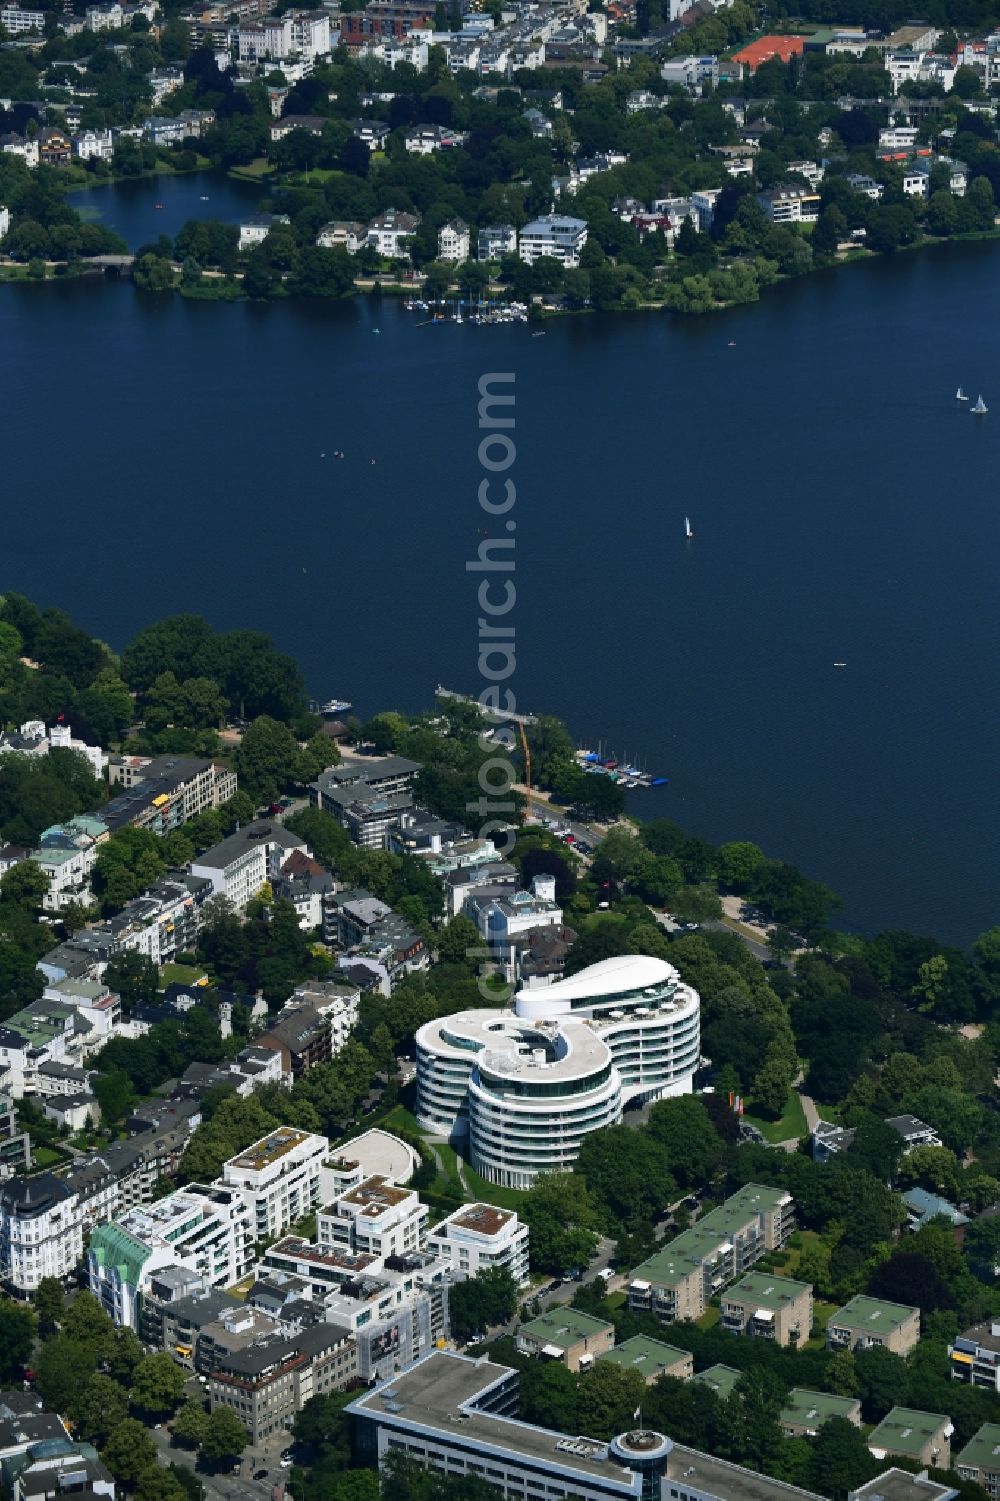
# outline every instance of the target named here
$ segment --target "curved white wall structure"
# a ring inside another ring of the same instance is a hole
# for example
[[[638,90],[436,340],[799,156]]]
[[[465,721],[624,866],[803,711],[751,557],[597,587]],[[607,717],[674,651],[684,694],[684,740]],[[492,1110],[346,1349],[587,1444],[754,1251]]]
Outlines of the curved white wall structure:
[[[608,1045],[622,1078],[624,1101],[645,1101],[691,1092],[700,1056],[700,997],[694,989],[683,983],[677,970],[663,960],[643,955],[625,955],[602,961],[551,985],[519,991],[515,999],[517,1015],[527,1019],[587,1018]]]
[[[473,1165],[488,1180],[511,1187],[528,1187],[538,1173],[572,1167],[586,1133],[620,1121],[624,1104],[690,1092],[700,1053],[700,1001],[696,992],[682,983],[673,966],[647,956],[629,955],[597,963],[567,980],[517,993],[514,1013],[474,1009],[428,1023],[417,1032],[417,1114],[423,1128],[441,1136],[468,1137]]]

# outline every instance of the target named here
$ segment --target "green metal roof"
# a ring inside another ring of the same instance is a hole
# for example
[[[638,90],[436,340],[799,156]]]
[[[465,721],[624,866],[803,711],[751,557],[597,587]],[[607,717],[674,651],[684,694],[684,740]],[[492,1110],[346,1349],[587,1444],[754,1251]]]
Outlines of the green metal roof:
[[[715,1391],[719,1398],[724,1400],[731,1395],[742,1373],[738,1370],[723,1364],[716,1364],[694,1375],[690,1380],[705,1384]]]
[[[951,1421],[947,1415],[930,1413],[895,1406],[867,1438],[869,1448],[891,1451],[908,1456],[918,1457],[925,1445],[945,1426]]]
[[[766,1272],[750,1272],[724,1291],[723,1298],[740,1302],[752,1302],[759,1307],[775,1311],[782,1309],[806,1292],[811,1292],[811,1284],[782,1277]]]
[[[693,1227],[679,1235],[635,1269],[633,1274],[665,1286],[674,1286],[690,1274],[695,1267],[716,1257],[721,1246],[730,1241],[760,1215],[775,1211],[789,1198],[787,1192],[752,1184],[744,1187],[718,1207],[701,1217]]]
[[[581,1341],[612,1329],[613,1325],[609,1322],[568,1306],[560,1305],[521,1325],[520,1332],[565,1350]]]
[[[639,1333],[598,1358],[627,1369],[636,1370],[647,1379],[669,1370],[680,1362],[691,1361],[690,1353]]]
[[[114,1223],[107,1223],[97,1227],[91,1237],[89,1249],[99,1266],[116,1269],[122,1282],[137,1288],[143,1266],[152,1254],[152,1249]]]
[[[953,1465],[979,1469],[993,1473],[1000,1472],[1000,1424],[987,1423],[982,1425],[953,1461]]]
[[[860,1413],[860,1401],[854,1397],[841,1396],[794,1387],[789,1393],[787,1401],[781,1412],[779,1421],[783,1424],[799,1426],[816,1429],[834,1417],[842,1417],[850,1421],[856,1421]]]
[[[832,1315],[829,1321],[829,1327],[846,1327],[852,1329],[885,1334],[896,1328],[918,1309],[912,1307],[861,1296],[856,1296]]]

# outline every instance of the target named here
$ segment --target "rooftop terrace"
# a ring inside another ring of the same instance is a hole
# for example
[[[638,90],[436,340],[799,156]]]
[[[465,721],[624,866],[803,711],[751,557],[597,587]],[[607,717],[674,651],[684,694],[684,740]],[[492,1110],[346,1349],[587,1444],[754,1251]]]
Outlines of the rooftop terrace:
[[[231,1159],[227,1165],[243,1170],[260,1171],[272,1164],[308,1139],[308,1133],[288,1126],[282,1126],[267,1136],[260,1139],[242,1153]]]

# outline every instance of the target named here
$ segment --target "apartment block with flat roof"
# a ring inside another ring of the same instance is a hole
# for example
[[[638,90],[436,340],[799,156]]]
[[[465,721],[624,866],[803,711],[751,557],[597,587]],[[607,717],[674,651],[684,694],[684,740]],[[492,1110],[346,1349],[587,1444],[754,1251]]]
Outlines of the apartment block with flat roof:
[[[720,1363],[712,1366],[690,1378],[693,1382],[705,1384],[713,1391],[720,1400],[727,1400],[733,1393],[742,1373],[738,1370]]]
[[[981,1486],[992,1497],[1000,1497],[1000,1424],[987,1423],[981,1426],[972,1438],[957,1455],[953,1467],[963,1479],[970,1480]]]
[[[826,1329],[827,1348],[832,1349],[863,1349],[882,1345],[892,1353],[905,1357],[916,1345],[920,1334],[920,1314],[917,1308],[874,1299],[858,1295],[831,1316]]]
[[[529,1234],[527,1225],[521,1223],[516,1212],[481,1203],[469,1203],[435,1227],[428,1237],[428,1247],[451,1261],[455,1271],[461,1277],[473,1277],[480,1271],[498,1267],[508,1271],[520,1287],[528,1282],[528,1256]]]
[[[750,1268],[767,1252],[782,1247],[794,1224],[794,1203],[789,1193],[756,1185],[747,1185],[635,1269],[628,1287],[629,1306],[636,1311],[651,1311],[666,1322],[698,1318],[704,1313],[710,1298]]]
[[[835,1417],[841,1417],[859,1429],[861,1425],[861,1407],[859,1398],[836,1395],[794,1387],[790,1392],[778,1420],[783,1432],[790,1436],[815,1437],[823,1424]]]
[[[866,1445],[876,1459],[881,1460],[891,1455],[915,1461],[923,1465],[941,1469],[950,1469],[951,1459],[950,1439],[954,1431],[950,1416],[895,1406],[868,1436]]]
[[[326,1137],[283,1125],[222,1165],[222,1181],[238,1190],[251,1211],[255,1240],[265,1240],[281,1234],[317,1206],[320,1195],[320,1171],[330,1146]]]
[[[693,1357],[691,1353],[644,1335],[636,1335],[597,1358],[602,1362],[606,1362],[641,1374],[649,1386],[664,1375],[680,1380],[687,1380],[693,1375]]]
[[[570,1306],[559,1305],[520,1326],[516,1337],[517,1349],[525,1354],[541,1356],[558,1361],[574,1372],[589,1369],[597,1358],[608,1353],[614,1347],[615,1331],[611,1323]]]
[[[372,1175],[321,1208],[317,1216],[317,1240],[321,1244],[372,1258],[371,1271],[391,1256],[405,1256],[422,1249],[429,1211],[415,1190],[397,1185],[381,1175]]]
[[[949,1349],[949,1355],[952,1378],[981,1388],[988,1391],[1000,1394],[1000,1321],[994,1320],[972,1326],[956,1337]]]
[[[228,1286],[238,1281],[253,1265],[253,1229],[250,1209],[236,1189],[217,1182],[210,1185],[191,1184],[145,1207],[131,1209],[114,1222],[97,1226],[92,1235],[87,1256],[88,1281],[90,1290],[118,1324],[134,1328],[138,1325],[141,1297],[153,1272],[175,1265],[197,1274],[207,1286]]]
[[[745,1276],[727,1290],[722,1299],[721,1310],[722,1327],[732,1333],[763,1337],[781,1346],[801,1346],[809,1337],[812,1323],[813,1307],[812,1288],[809,1284],[763,1272],[754,1272]]]

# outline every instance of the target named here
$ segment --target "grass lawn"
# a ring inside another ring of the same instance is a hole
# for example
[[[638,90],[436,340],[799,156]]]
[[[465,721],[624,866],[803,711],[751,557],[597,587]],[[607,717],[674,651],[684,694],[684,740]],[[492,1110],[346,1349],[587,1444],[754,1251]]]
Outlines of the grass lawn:
[[[206,970],[191,966],[170,963],[160,966],[160,979],[163,987],[170,984],[197,985],[201,979],[207,979]]]
[[[313,168],[296,174],[293,181],[294,186],[311,184],[322,185],[332,178],[343,178],[346,174],[338,169]]]
[[[774,1144],[787,1140],[800,1138],[808,1133],[804,1111],[797,1091],[793,1087],[789,1092],[782,1114],[777,1120],[772,1120],[757,1113],[752,1106],[747,1110],[744,1119],[759,1129],[767,1141]]]
[[[719,1324],[721,1317],[721,1310],[719,1306],[715,1305],[710,1305],[702,1316],[695,1321],[698,1327],[705,1330],[710,1329]]]
[[[32,1145],[32,1170],[41,1171],[61,1165],[70,1160],[70,1154],[60,1149],[44,1145],[36,1146]]]
[[[382,1117],[373,1117],[366,1129],[378,1127],[391,1133],[400,1130],[424,1140],[424,1134],[412,1112],[402,1104],[398,1103],[392,1106]],[[350,1136],[358,1135],[355,1127],[351,1132]]]
[[[274,170],[272,163],[265,157],[254,159],[251,163],[229,168],[229,175],[238,179],[253,181],[259,181],[269,175]]]
[[[475,1197],[497,1207],[518,1210],[524,1205],[525,1192],[492,1184],[485,1180],[466,1162],[464,1176]]]
[[[627,1302],[627,1293],[623,1290],[618,1290],[608,1295],[605,1300],[607,1307],[612,1310],[624,1306]]]
[[[825,1331],[830,1318],[840,1305],[830,1302],[814,1299],[814,1326],[818,1332],[815,1336],[810,1339],[803,1348],[810,1349],[820,1349],[825,1347]]]

